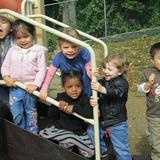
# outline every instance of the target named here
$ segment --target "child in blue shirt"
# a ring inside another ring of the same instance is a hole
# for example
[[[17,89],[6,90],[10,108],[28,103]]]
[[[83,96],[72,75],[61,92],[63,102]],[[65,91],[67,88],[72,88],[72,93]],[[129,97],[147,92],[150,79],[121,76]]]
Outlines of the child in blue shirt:
[[[61,51],[58,53],[56,55],[53,59],[51,64],[49,68],[45,79],[40,92],[40,97],[43,101],[44,100],[46,99],[49,86],[57,70],[60,69],[61,72],[64,72],[70,70],[75,70],[80,71],[83,73],[83,77],[82,77],[84,85],[84,93],[86,93],[90,96],[91,94],[90,79],[89,77],[91,65],[91,60],[89,51],[85,48],[82,48],[78,45],[61,38],[59,40],[59,44]],[[73,37],[79,39],[80,37],[77,31],[74,29],[70,27],[68,27],[64,29],[63,33],[64,33]]]

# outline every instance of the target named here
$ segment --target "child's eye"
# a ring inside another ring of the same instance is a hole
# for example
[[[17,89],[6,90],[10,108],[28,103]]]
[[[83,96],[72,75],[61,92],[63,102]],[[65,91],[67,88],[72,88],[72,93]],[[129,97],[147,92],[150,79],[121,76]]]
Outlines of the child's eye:
[[[71,88],[73,87],[70,85],[66,87]]]
[[[15,37],[16,40],[18,40],[22,37]]]
[[[66,46],[62,48],[66,49],[68,48],[70,48]]]
[[[3,20],[2,19],[1,23],[4,24],[7,22]]]
[[[30,36],[26,35],[25,34],[24,38],[28,38]]]
[[[73,48],[77,48],[79,46],[75,45],[73,46],[71,47]]]

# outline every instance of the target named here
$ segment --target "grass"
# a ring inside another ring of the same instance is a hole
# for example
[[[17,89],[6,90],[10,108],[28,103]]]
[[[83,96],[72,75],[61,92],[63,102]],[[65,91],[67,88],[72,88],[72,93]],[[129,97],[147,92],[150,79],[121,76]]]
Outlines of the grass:
[[[137,91],[137,85],[140,79],[141,75],[141,71],[146,67],[150,66],[151,64],[149,53],[150,48],[154,43],[159,42],[160,38],[160,35],[155,35],[157,36],[143,36],[140,38],[130,40],[121,42],[107,43],[109,54],[117,53],[121,53],[128,57],[128,59],[130,63],[128,72],[126,76],[127,80],[128,79],[130,86],[130,94],[139,95],[139,94]],[[96,62],[97,66],[100,70],[101,71],[103,59],[103,49],[101,45],[97,44],[93,44],[92,46],[95,51],[96,55]],[[53,52],[48,54],[48,64],[49,66],[54,55],[54,53]]]
[[[160,35],[155,35],[157,36],[144,36],[140,38],[130,40],[122,42],[108,43],[107,45],[109,50],[109,54],[117,53],[121,53],[125,55],[128,59],[130,63],[128,72],[126,76],[127,80],[128,79],[130,86],[130,93],[133,94],[138,94],[137,91],[137,85],[140,79],[142,73],[140,72],[146,67],[151,66],[151,64],[149,52],[151,46],[155,43],[159,42],[160,38]],[[103,60],[103,50],[101,46],[97,44],[94,44],[93,47],[96,53],[97,66],[101,69],[101,64]]]

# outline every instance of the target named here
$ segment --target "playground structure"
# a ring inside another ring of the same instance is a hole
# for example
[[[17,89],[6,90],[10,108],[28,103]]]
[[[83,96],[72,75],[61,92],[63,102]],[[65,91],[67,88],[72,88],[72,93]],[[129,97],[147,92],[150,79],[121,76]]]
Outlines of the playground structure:
[[[91,59],[92,71],[96,69],[95,53],[91,46],[88,44],[84,42],[67,35],[53,28],[47,26],[43,23],[45,19],[46,20],[56,24],[62,27],[66,27],[69,26],[58,21],[46,16],[42,14],[43,10],[43,6],[42,8],[44,2],[41,0],[13,0],[12,4],[10,0],[7,2],[11,5],[3,5],[8,3],[6,2],[8,1],[1,0],[0,5],[0,14],[8,14],[13,16],[16,18],[21,19],[41,29],[37,31],[38,37],[41,37],[41,41],[40,38],[37,39],[38,43],[43,43],[44,45],[44,31],[46,31],[59,37],[66,39],[88,49],[91,55]],[[93,108],[94,115],[94,119],[87,119],[75,113],[72,114],[82,119],[93,125],[94,125],[95,137],[95,148],[96,160],[100,160],[100,156],[99,139],[99,131],[98,110],[98,106],[97,106]],[[108,49],[105,43],[102,41],[94,37],[83,32],[78,30],[79,34],[102,45],[104,49],[104,55],[105,57],[108,53]],[[47,97],[46,101],[58,107],[59,106],[59,102],[58,102],[53,99],[49,97]],[[16,85],[21,88],[25,89],[24,85],[16,81]],[[92,90],[92,94],[94,98],[97,98],[97,92],[93,91]],[[34,95],[39,96],[39,93],[40,92],[37,91],[33,92]],[[33,18],[41,18],[41,20],[39,21],[32,19]],[[0,84],[3,85],[5,81],[0,81]],[[92,76],[92,80],[96,80],[96,77]],[[40,12],[38,13],[40,14],[36,14],[36,11]]]

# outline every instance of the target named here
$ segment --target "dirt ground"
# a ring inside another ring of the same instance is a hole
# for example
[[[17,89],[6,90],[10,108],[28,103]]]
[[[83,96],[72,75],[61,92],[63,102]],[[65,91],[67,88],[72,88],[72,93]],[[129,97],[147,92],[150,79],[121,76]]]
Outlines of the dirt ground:
[[[127,107],[128,111],[128,115],[129,129],[129,140],[131,148],[132,154],[140,155],[149,154],[149,144],[146,135],[146,129],[147,125],[146,116],[146,105],[145,96],[143,95],[138,95],[136,96],[130,95],[128,99]]]
[[[146,108],[145,95],[137,93],[130,93],[128,98],[127,107],[128,114],[129,130],[129,141],[131,149],[132,154],[135,155],[144,155],[149,154],[149,146],[146,135],[146,129],[147,125],[146,118]],[[55,97],[57,92],[61,91],[56,88],[61,88],[61,83],[58,77],[57,76],[52,85],[51,83],[52,88],[50,88],[50,96]]]

